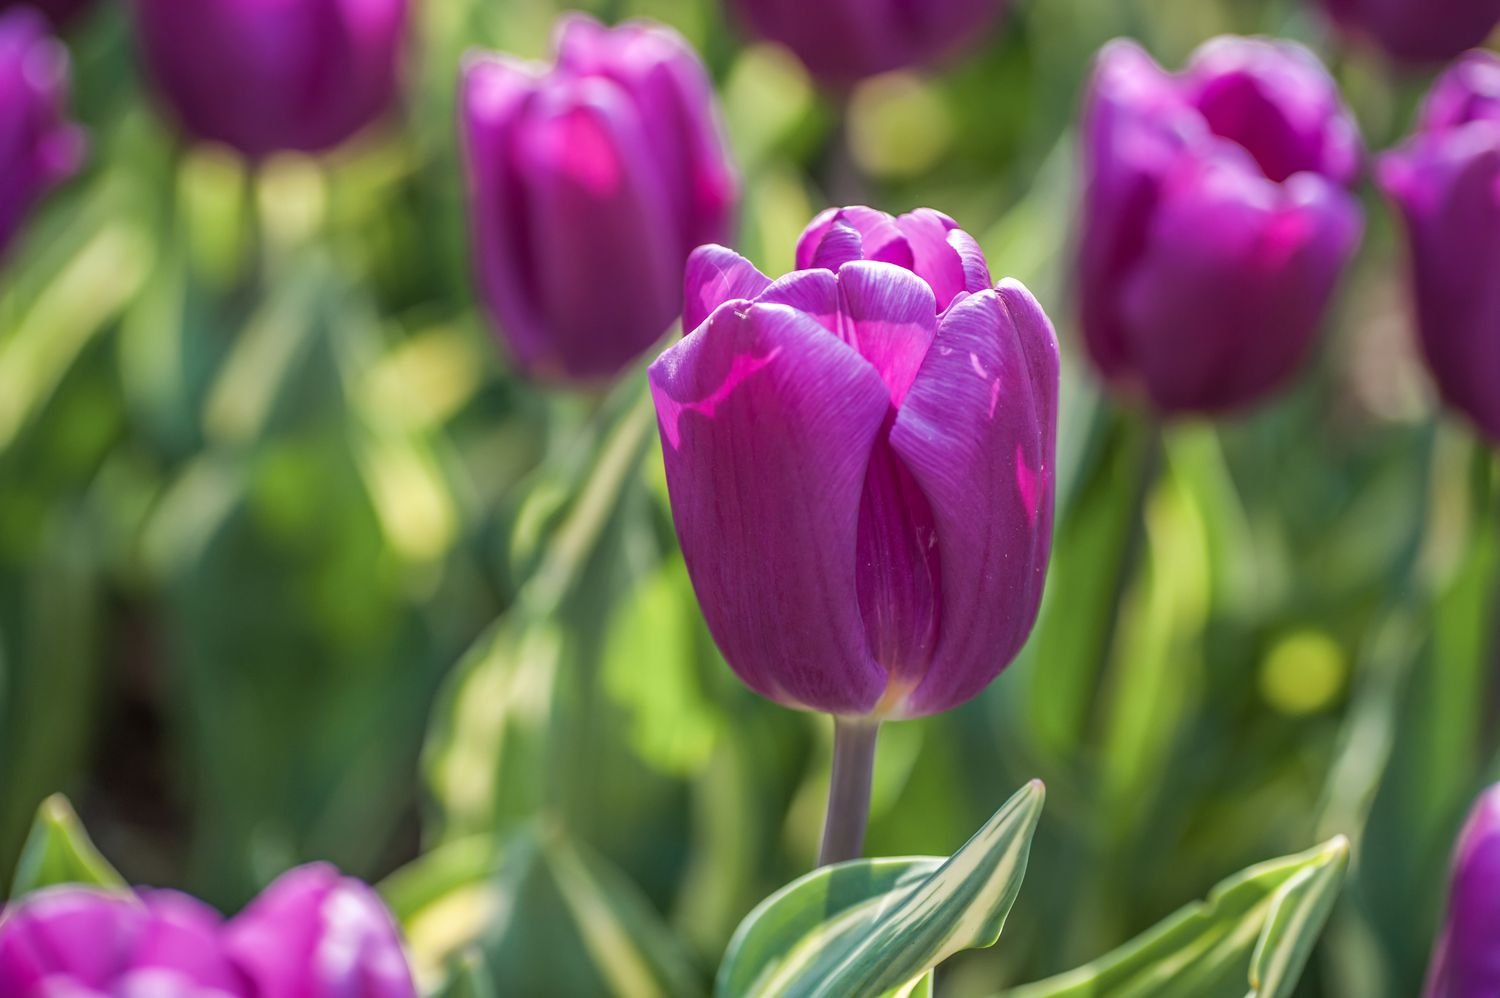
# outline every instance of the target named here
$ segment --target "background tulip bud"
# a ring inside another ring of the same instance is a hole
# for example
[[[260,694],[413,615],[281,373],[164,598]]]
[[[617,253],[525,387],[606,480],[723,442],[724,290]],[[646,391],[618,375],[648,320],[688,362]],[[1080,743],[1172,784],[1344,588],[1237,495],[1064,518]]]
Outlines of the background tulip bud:
[[[461,114],[477,278],[483,299],[521,366],[540,376],[585,379],[614,375],[661,337],[681,312],[681,269],[694,246],[727,239],[738,194],[738,183],[727,157],[708,76],[690,48],[674,31],[654,24],[631,23],[610,30],[581,14],[566,18],[558,28],[556,66],[546,70],[502,56],[473,57],[464,71]]]
[[[1396,60],[1415,63],[1444,63],[1472,47],[1482,44],[1500,22],[1500,0],[1320,0],[1324,9],[1338,27],[1351,36],[1372,41]]]
[[[1500,993],[1500,784],[1482,794],[1458,839],[1453,865],[1446,924],[1435,950],[1427,984],[1426,998],[1485,998]]]
[[[1161,412],[1221,412],[1258,401],[1291,377],[1308,350],[1362,229],[1359,205],[1346,188],[1359,172],[1361,152],[1355,124],[1340,101],[1335,84],[1311,53],[1294,43],[1223,37],[1202,46],[1181,75],[1166,74],[1135,42],[1112,42],[1099,55],[1086,105],[1083,127],[1085,174],[1080,265],[1083,327],[1090,355],[1103,376],[1126,391],[1143,393]]]
[[[87,7],[92,5],[93,0],[0,0],[0,11],[20,7],[30,7],[40,11],[50,19],[54,25],[63,25],[70,21]]]
[[[224,143],[253,159],[280,151],[321,152],[337,146],[387,113],[396,101],[408,11],[407,0],[133,0],[142,55],[158,92],[185,131],[199,139]]]
[[[847,84],[884,72],[927,64],[978,38],[1005,6],[1004,0],[923,0],[919,4],[901,0],[824,0],[812,3],[797,0],[731,0],[736,12],[753,32],[788,47],[816,77],[833,84]]]
[[[1050,550],[1058,376],[1056,341],[1050,323],[1028,291],[1011,280],[991,289],[986,266],[972,240],[940,214],[923,210],[898,219],[857,207],[818,217],[798,247],[799,270],[773,282],[731,251],[713,245],[697,250],[687,270],[688,315],[708,317],[650,368],[673,513],[689,572],[709,627],[729,663],[751,688],[784,704],[847,716],[914,717],[952,708],[979,693],[1019,651],[1036,617]]]
[[[52,998],[63,995],[212,995],[216,998],[251,998],[243,977],[223,955],[217,942],[221,924],[218,914],[190,897],[167,891],[146,892],[138,897],[72,886],[49,889],[27,897],[0,916],[0,993],[10,998]]]
[[[416,994],[395,924],[378,895],[363,882],[340,876],[337,870],[327,864],[314,864],[291,870],[273,883],[227,926],[224,950],[247,975],[258,995],[303,998],[415,998]]]
[[[1383,157],[1378,170],[1379,183],[1401,209],[1407,227],[1417,323],[1425,357],[1446,402],[1467,414],[1491,440],[1500,443],[1500,257],[1500,56],[1476,51],[1466,56],[1439,79],[1425,104],[1416,133],[1402,148]]]
[[[28,7],[0,13],[0,255],[5,250],[34,204],[52,187],[76,169],[83,155],[82,133],[66,120],[67,66],[66,50],[49,35],[42,17]]]

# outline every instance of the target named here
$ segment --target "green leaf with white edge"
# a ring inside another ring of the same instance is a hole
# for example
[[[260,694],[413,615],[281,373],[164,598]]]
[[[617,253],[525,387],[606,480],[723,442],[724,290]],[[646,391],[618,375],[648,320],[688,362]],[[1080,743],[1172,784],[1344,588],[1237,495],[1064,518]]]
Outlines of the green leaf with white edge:
[[[1337,899],[1348,866],[1349,844],[1341,835],[1308,852],[1259,864],[1218,884],[1206,901],[1192,903],[1127,945],[1077,970],[1005,993],[1006,998],[1287,998],[1292,994],[1311,951]]]
[[[66,798],[59,794],[47,798],[41,805],[18,862],[11,893],[14,898],[43,888],[64,884],[81,884],[113,889],[125,889],[127,883],[99,852],[85,831],[76,813]]]
[[[925,857],[860,860],[820,869],[783,888],[751,913],[736,932],[719,973],[717,991],[723,998],[862,994],[931,995],[933,968],[961,950],[992,946],[998,939],[1024,878],[1031,841],[1046,796],[1040,781],[1034,781],[1012,797],[970,841],[949,859]]]

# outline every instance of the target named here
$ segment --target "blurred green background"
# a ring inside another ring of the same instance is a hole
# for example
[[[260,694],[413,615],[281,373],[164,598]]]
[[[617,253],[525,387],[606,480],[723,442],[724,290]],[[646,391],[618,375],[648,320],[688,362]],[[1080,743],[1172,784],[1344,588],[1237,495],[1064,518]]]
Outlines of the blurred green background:
[[[734,926],[763,896],[812,866],[832,741],[827,719],[790,713],[741,689],[708,640],[673,540],[654,426],[639,371],[606,393],[550,393],[514,377],[473,306],[452,123],[456,61],[472,45],[543,57],[558,5],[548,0],[422,0],[404,120],[327,160],[276,159],[253,176],[228,153],[183,145],[158,119],[134,67],[126,5],[107,0],[71,36],[77,109],[92,136],[89,167],[45,204],[0,276],[0,875],[6,879],[39,800],[66,790],[106,855],[133,881],[185,887],[230,910],[288,865],[318,857],[385,884],[429,982],[447,957],[477,938],[518,995],[632,991],[617,933],[631,935],[656,975],[688,993],[703,988]],[[1153,430],[1141,414],[1114,408],[1081,364],[1068,269],[1076,180],[1073,123],[1090,56],[1110,36],[1133,34],[1170,66],[1217,32],[1268,33],[1304,39],[1332,63],[1374,149],[1402,135],[1426,80],[1392,75],[1370,54],[1338,47],[1314,14],[1287,0],[1023,0],[1002,29],[939,72],[878,78],[848,95],[848,126],[785,53],[739,39],[712,0],[583,3],[606,20],[645,14],[674,24],[701,50],[717,81],[746,192],[740,247],[768,273],[789,270],[796,234],[830,200],[944,209],[983,242],[994,272],[1026,281],[1057,320],[1066,356],[1056,552],[1042,619],[1023,657],[981,698],[950,715],[887,726],[880,749],[870,852],[949,854],[1027,778],[1043,777],[1050,793],[1025,887],[999,947],[955,961],[939,978],[947,994],[982,994],[1071,967],[1127,939],[1240,868],[1344,832],[1355,840],[1354,875],[1299,993],[1364,998],[1415,994],[1435,932],[1450,841],[1474,792],[1497,771],[1495,462],[1462,425],[1438,413],[1409,337],[1401,250],[1389,211],[1367,188],[1368,236],[1315,362],[1289,393],[1247,419]]]

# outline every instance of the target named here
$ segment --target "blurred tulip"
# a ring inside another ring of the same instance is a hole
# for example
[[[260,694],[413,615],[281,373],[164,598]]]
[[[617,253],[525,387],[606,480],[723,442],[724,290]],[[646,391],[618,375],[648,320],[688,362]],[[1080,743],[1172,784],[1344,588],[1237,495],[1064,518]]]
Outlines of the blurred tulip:
[[[1323,8],[1342,31],[1356,38],[1371,40],[1397,61],[1412,63],[1439,63],[1449,61],[1468,49],[1481,44],[1500,23],[1500,0],[1321,0]]]
[[[40,11],[48,17],[54,25],[63,25],[75,18],[87,7],[92,6],[94,0],[0,0],[0,10],[21,7],[30,7]]]
[[[1427,983],[1426,998],[1491,998],[1500,993],[1500,784],[1482,794],[1458,840],[1453,864],[1446,924],[1435,951]]]
[[[610,30],[580,14],[559,24],[556,65],[551,70],[493,54],[473,57],[463,73],[461,116],[474,253],[481,296],[520,364],[537,376],[584,380],[616,374],[660,338],[681,312],[681,271],[690,251],[700,244],[728,239],[738,195],[738,180],[729,162],[707,73],[685,41],[666,27],[637,21]]]
[[[1201,46],[1181,75],[1166,74],[1135,42],[1115,41],[1100,52],[1086,104],[1083,128],[1085,175],[1080,266],[1083,328],[1090,355],[1103,376],[1126,392],[1144,394],[1161,412],[1223,412],[1259,401],[1292,377],[1310,348],[1339,278],[1361,237],[1361,209],[1348,188],[1361,169],[1358,131],[1327,72],[1308,51],[1294,43],[1224,37]]]
[[[409,0],[133,0],[143,58],[159,93],[185,131],[195,138],[227,144],[250,158],[262,158],[279,151],[318,153],[339,145],[389,112],[397,99]]]
[[[1383,156],[1377,173],[1381,186],[1402,210],[1408,234],[1417,323],[1426,360],[1446,401],[1469,416],[1492,441],[1500,443],[1500,263],[1500,57],[1483,51],[1467,55],[1439,79],[1423,108],[1416,134],[1401,149]]]
[[[0,994],[10,998],[34,998],[169,995],[199,995],[217,998],[253,998],[247,982],[223,954],[217,940],[222,925],[218,915],[194,899],[169,891],[143,892],[139,897],[69,886],[44,890],[26,898],[0,916]]]
[[[225,934],[225,951],[247,975],[253,986],[252,994],[266,998],[415,998],[415,992],[396,926],[377,893],[360,881],[343,877],[330,865],[314,864],[292,870],[275,881],[229,924]]]
[[[34,11],[22,8],[0,14],[0,255],[4,251],[34,205],[48,190],[77,169],[83,150],[82,132],[66,120],[67,60],[65,49],[48,34],[46,22]]]
[[[810,3],[799,0],[732,0],[731,6],[753,32],[787,47],[819,78],[832,84],[849,84],[880,73],[928,64],[977,39],[1005,8],[1005,0],[873,0],[820,0]]]
[[[851,717],[918,717],[954,707],[979,693],[1017,654],[1035,619],[1050,553],[1058,373],[1052,325],[1027,290],[1012,280],[993,287],[975,242],[944,216],[926,209],[895,219],[870,209],[852,208],[817,218],[798,246],[798,270],[773,282],[732,251],[713,245],[697,250],[687,268],[687,318],[698,327],[651,366],[650,379],[660,423],[672,510],[691,578],[711,630],[728,662],[752,689],[783,704]]]

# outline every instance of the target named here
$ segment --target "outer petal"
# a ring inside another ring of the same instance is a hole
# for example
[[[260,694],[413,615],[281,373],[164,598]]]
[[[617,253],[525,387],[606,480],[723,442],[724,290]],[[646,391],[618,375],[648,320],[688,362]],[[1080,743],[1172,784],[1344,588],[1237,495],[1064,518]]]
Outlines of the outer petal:
[[[684,334],[695,330],[723,303],[730,300],[755,298],[771,284],[771,280],[746,259],[730,249],[715,244],[698,247],[688,258],[684,280],[684,304],[682,325]]]
[[[858,606],[855,571],[856,530],[861,491],[872,448],[890,405],[888,391],[872,367],[811,318],[780,304],[728,303],[694,334],[672,347],[651,368],[650,380],[660,422],[672,507],[687,566],[710,629],[729,663],[751,688],[782,703],[846,715],[865,714],[881,699],[886,676],[870,657]]]
[[[1447,924],[1437,977],[1446,976],[1446,990],[1429,992],[1436,998],[1467,998],[1500,994],[1500,935],[1495,931],[1500,922],[1500,786],[1481,796],[1460,836],[1455,855]]]
[[[912,269],[931,285],[940,309],[945,308],[963,292],[977,293],[992,287],[987,263],[976,241],[947,216],[931,209],[921,208],[902,216],[895,221],[911,247],[913,262]]]
[[[1487,121],[1500,124],[1500,55],[1484,50],[1467,52],[1439,77],[1423,104],[1419,128],[1420,132],[1442,132],[1473,121]]]
[[[925,678],[906,702],[905,713],[921,716],[951,708],[974,696],[1006,666],[1022,646],[1034,623],[1044,584],[1052,533],[1058,376],[1057,342],[1050,322],[1027,290],[1008,280],[995,291],[982,292],[955,305],[944,318],[936,341],[900,411],[889,439],[930,502],[935,519],[941,564],[942,620],[933,662]]]
[[[1500,296],[1500,282],[1494,278],[1500,263],[1500,126],[1474,122],[1445,135],[1419,137],[1404,150],[1386,157],[1379,175],[1383,186],[1402,209],[1409,233],[1414,290],[1423,351],[1445,400],[1468,415],[1491,440],[1500,441]]]
[[[668,231],[671,219],[666,190],[651,163],[638,111],[613,82],[593,78],[557,84],[539,95],[516,125],[514,153],[518,188],[525,193],[528,220],[522,227],[532,269],[523,275],[540,307],[554,355],[547,360],[573,379],[612,375],[657,340],[679,315],[682,259]]]
[[[295,996],[299,998],[415,998],[416,994],[393,920],[374,891],[359,881],[342,877],[328,864],[314,864],[289,871],[270,886],[230,924],[224,938],[225,950],[255,984],[257,994]]]
[[[1229,161],[1204,162],[1186,161],[1173,176],[1152,219],[1146,252],[1121,289],[1120,304],[1138,374],[1155,404],[1164,411],[1221,412],[1252,403],[1292,375],[1314,340],[1338,280],[1361,232],[1357,205],[1351,196],[1314,174],[1298,174],[1284,189]]]

